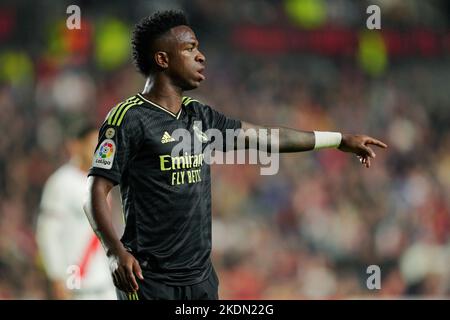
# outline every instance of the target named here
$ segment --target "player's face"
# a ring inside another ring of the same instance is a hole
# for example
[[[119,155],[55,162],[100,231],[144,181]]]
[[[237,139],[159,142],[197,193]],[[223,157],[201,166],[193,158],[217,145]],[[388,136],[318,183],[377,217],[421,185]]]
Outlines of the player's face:
[[[169,72],[176,85],[180,86],[184,90],[189,90],[197,88],[200,84],[201,81],[205,80],[205,76],[203,74],[204,69],[205,57],[199,50],[199,43],[192,29],[186,26],[177,26],[171,30],[173,38],[173,49],[169,54]]]

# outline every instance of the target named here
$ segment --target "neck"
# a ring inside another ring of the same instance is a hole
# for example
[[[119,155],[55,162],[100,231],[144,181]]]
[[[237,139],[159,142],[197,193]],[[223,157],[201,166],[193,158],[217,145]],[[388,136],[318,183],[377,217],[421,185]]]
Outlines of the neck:
[[[181,105],[182,97],[182,89],[174,85],[161,75],[161,76],[148,77],[142,94],[144,97],[175,114],[179,111]]]

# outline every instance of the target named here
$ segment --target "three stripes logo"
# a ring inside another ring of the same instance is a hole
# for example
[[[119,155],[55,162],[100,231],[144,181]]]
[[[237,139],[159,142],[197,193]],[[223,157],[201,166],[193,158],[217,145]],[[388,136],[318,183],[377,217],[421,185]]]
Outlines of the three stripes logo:
[[[144,102],[140,100],[138,96],[134,96],[129,98],[125,101],[119,104],[111,110],[107,116],[107,119],[108,125],[120,126],[123,120],[126,113],[130,108],[134,106],[143,104]]]
[[[171,137],[169,133],[166,131],[165,131],[161,139],[161,141],[163,144],[175,141],[175,139]]]
[[[189,103],[194,102],[198,102],[198,100],[193,99],[189,97],[186,96],[182,98],[182,105],[183,103],[186,107]]]
[[[127,293],[127,299],[130,300],[139,300],[139,297],[137,293]]]

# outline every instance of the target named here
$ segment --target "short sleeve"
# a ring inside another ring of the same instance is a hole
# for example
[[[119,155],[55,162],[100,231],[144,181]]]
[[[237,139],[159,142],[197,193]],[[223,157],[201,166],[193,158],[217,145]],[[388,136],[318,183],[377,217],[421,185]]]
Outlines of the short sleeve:
[[[221,131],[224,137],[227,129],[233,130],[236,130],[241,128],[241,121],[239,120],[228,117],[214,109],[209,106],[204,106],[207,108],[208,116],[210,123],[211,128],[215,128]]]
[[[93,158],[92,166],[87,176],[101,176],[110,180],[116,185],[121,182],[122,176],[132,158],[135,154],[141,142],[142,132],[140,129],[138,119],[133,119],[127,115],[126,121],[122,122],[120,126],[111,125],[105,122],[100,129],[99,136],[99,140]]]
[[[234,136],[236,136],[235,130],[241,129],[242,125],[241,121],[227,116],[207,105],[204,105],[202,108],[206,119],[208,128],[218,129],[221,132],[223,144],[215,145],[216,149],[223,151],[234,150],[234,140],[230,142],[227,138],[227,131],[231,130]]]

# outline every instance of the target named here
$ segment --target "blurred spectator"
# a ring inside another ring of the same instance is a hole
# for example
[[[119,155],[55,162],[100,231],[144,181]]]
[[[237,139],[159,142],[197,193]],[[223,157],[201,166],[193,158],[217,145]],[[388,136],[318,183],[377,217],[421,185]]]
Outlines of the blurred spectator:
[[[86,175],[92,163],[92,154],[98,139],[98,133],[96,127],[81,123],[73,123],[65,143],[70,155],[69,161],[55,171],[49,178],[44,186],[37,226],[36,235],[43,263],[49,280],[53,299],[89,299],[100,300],[104,299],[115,300],[116,296],[109,269],[109,263],[100,241],[94,233],[90,224],[84,213],[82,206],[86,192]]]

